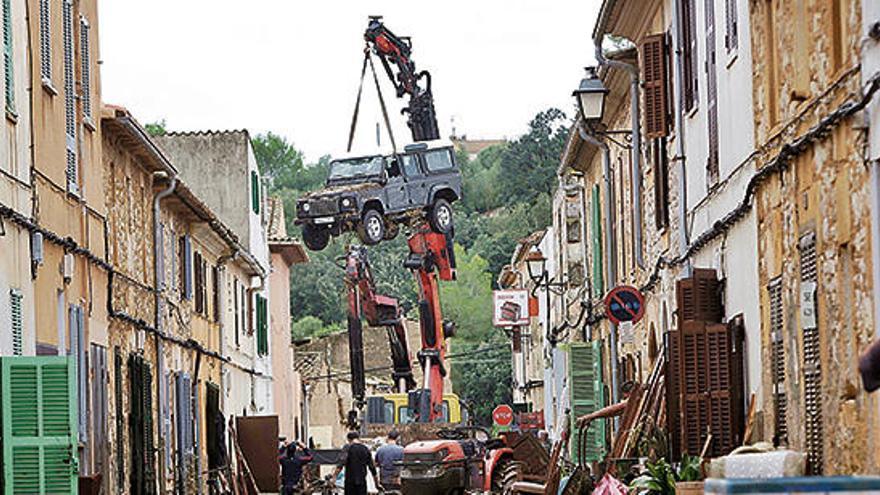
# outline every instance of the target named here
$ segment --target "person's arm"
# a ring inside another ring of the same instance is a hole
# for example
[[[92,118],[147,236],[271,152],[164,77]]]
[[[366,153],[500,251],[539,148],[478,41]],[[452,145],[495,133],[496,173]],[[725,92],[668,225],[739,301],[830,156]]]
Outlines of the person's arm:
[[[378,476],[373,458],[371,454],[368,454],[367,459],[369,460],[367,465],[370,471],[377,486],[380,486],[380,480]]]
[[[305,444],[298,442],[298,444],[301,450],[301,453],[298,459],[303,464],[311,462],[313,458],[313,455]]]

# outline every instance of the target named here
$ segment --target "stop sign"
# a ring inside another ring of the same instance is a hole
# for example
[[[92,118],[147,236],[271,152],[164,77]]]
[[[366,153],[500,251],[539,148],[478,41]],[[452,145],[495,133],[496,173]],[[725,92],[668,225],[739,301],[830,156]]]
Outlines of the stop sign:
[[[493,411],[492,415],[494,423],[500,426],[509,426],[513,421],[513,411],[511,407],[505,404],[503,404],[496,407]]]

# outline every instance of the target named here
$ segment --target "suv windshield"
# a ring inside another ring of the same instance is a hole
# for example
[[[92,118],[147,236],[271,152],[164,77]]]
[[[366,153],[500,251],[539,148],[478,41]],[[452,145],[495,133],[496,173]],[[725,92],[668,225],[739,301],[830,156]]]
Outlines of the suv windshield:
[[[328,178],[330,181],[380,175],[384,169],[385,161],[384,157],[378,156],[369,157],[341,160],[332,162],[330,166],[330,172]]]

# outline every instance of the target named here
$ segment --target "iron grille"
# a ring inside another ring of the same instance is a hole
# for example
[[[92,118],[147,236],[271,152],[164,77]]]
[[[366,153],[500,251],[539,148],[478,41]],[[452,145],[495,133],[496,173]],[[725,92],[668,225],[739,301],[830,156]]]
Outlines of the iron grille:
[[[785,353],[782,333],[783,327],[783,314],[781,277],[776,277],[768,286],[770,309],[771,368],[774,402],[775,436],[779,445],[787,445],[788,441],[787,421],[786,417],[787,407],[787,400],[785,384]]]
[[[40,46],[40,62],[41,76],[43,80],[50,82],[52,73],[51,66],[50,12],[50,0],[40,0],[39,5]]]
[[[309,213],[312,216],[317,216],[332,215],[338,213],[338,207],[336,199],[316,199],[309,201],[310,208]]]
[[[806,445],[807,457],[811,473],[817,474],[823,472],[823,436],[821,387],[822,383],[821,360],[821,353],[818,328],[803,328],[804,364],[804,386]],[[815,233],[809,233],[800,238],[799,251],[801,263],[801,284],[817,282],[817,262],[816,239]]]
[[[90,26],[85,17],[80,17],[80,42],[81,64],[81,98],[83,115],[87,117],[91,118],[92,114],[91,103],[91,71]]]

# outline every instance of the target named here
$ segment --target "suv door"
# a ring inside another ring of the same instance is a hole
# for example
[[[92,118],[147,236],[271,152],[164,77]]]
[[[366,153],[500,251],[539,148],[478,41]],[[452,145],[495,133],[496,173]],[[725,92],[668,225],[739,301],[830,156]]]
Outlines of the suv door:
[[[427,201],[428,189],[427,178],[424,172],[424,165],[421,163],[420,154],[411,154],[401,155],[401,160],[403,164],[403,171],[406,177],[406,185],[410,206],[415,207],[420,207],[425,205]]]
[[[386,211],[393,212],[404,210],[408,208],[410,203],[405,179],[400,166],[401,159],[390,158],[387,163],[386,170],[387,181],[384,187],[387,200]]]

